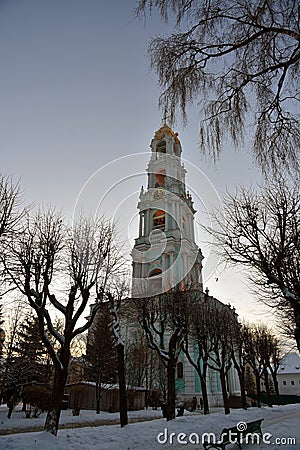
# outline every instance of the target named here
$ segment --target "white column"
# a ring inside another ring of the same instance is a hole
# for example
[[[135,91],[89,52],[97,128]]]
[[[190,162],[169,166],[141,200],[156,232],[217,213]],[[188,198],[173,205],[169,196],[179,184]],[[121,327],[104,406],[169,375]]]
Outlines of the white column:
[[[170,216],[170,221],[169,225],[172,230],[174,227],[174,220],[173,215],[174,217],[174,212],[173,203],[168,203],[169,214]]]
[[[182,205],[180,201],[178,204],[179,209],[178,207],[179,210],[178,221],[180,229],[182,228]]]
[[[176,224],[177,228],[181,228],[180,216],[179,203],[177,202],[175,203],[176,211],[175,217],[176,219]]]
[[[150,211],[148,208],[145,213],[145,235],[148,236],[150,231]]]
[[[169,217],[168,212],[167,214],[168,208],[168,203],[166,198],[165,197],[164,203],[165,219],[165,231],[168,231],[169,223],[168,224]]]
[[[139,237],[141,237],[143,233],[143,213],[141,210],[139,213]]]
[[[192,233],[192,215],[190,212],[188,217],[189,219],[189,239],[193,240]]]
[[[194,243],[195,240],[194,227],[194,217],[192,213],[191,216],[191,239]]]

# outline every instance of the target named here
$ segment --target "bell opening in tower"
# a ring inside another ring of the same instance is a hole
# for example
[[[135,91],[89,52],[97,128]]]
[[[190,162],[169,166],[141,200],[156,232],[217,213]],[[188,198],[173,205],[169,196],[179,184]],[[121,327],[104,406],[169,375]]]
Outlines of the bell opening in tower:
[[[160,141],[157,145],[156,150],[158,154],[165,154],[166,152],[166,141]]]
[[[153,214],[153,229],[157,229],[164,230],[165,228],[165,212],[162,210],[156,210]]]
[[[155,187],[165,186],[166,171],[164,170],[162,170],[155,174]]]

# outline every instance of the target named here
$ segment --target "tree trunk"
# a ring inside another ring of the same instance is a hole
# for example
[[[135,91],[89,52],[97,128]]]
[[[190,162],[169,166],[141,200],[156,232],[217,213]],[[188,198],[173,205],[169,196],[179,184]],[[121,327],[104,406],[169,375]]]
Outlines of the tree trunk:
[[[264,372],[264,379],[266,390],[268,401],[268,406],[272,406],[271,394],[270,389],[268,375],[267,369],[265,369]]]
[[[240,386],[241,392],[241,397],[242,407],[243,409],[247,409],[247,402],[245,386],[245,371],[244,366],[243,368],[239,368],[239,370],[237,370],[239,379]]]
[[[176,392],[175,388],[176,370],[176,363],[175,358],[171,357],[168,361],[167,370],[167,403],[165,411],[165,413],[167,421],[169,421],[175,419],[175,410]]]
[[[64,347],[61,348],[59,354],[59,358],[62,366],[55,365],[55,371],[51,399],[50,407],[47,414],[46,421],[44,426],[44,430],[53,434],[56,436],[57,434],[60,415],[62,406],[62,402],[64,394],[66,382],[68,374],[68,370],[70,355],[70,344],[67,340]]]
[[[62,371],[59,367],[55,367],[55,372],[51,398],[51,402],[49,410],[47,414],[44,430],[51,433],[56,436],[57,434],[59,421],[64,393],[67,376],[68,370],[68,366],[65,366]]]
[[[225,414],[230,414],[229,401],[227,391],[227,386],[225,373],[222,369],[220,372],[220,377],[222,392],[223,400],[224,404],[224,408]]]
[[[256,387],[257,401],[257,405],[260,409],[261,405],[261,394],[260,381],[260,377],[258,373],[259,372],[255,372]]]
[[[7,418],[9,418],[10,420],[14,408],[18,397],[18,392],[17,388],[14,388],[14,390],[10,398],[7,402],[7,406],[9,407],[9,412],[8,410]]]
[[[120,424],[122,428],[128,424],[127,406],[126,391],[125,371],[124,354],[124,346],[122,343],[118,343],[117,347],[118,365],[119,388],[120,411]]]
[[[209,408],[208,397],[206,381],[206,369],[201,375],[199,372],[201,385],[203,404],[203,411],[204,415],[210,414],[209,413]]]
[[[96,382],[96,414],[100,414],[100,387],[99,382]]]
[[[276,372],[272,371],[271,373],[274,386],[275,392],[276,395],[279,396],[279,388],[278,383],[277,376]]]
[[[294,312],[295,324],[295,329],[294,334],[298,350],[300,353],[300,303],[296,303],[293,308]]]

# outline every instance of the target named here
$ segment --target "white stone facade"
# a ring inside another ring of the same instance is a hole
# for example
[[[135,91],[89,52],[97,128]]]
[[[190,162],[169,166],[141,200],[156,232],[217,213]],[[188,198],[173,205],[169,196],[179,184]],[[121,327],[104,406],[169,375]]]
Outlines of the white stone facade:
[[[178,286],[186,287],[199,292],[199,297],[203,295],[202,264],[203,257],[201,251],[195,242],[194,221],[195,212],[191,195],[187,192],[185,182],[186,171],[181,161],[182,148],[177,135],[165,124],[155,135],[151,142],[151,155],[147,170],[148,182],[146,190],[142,186],[137,207],[139,211],[139,225],[138,236],[132,251],[133,270],[132,297],[140,297],[159,294]],[[198,399],[201,395],[200,380],[194,369],[182,354],[179,361],[183,364],[183,378],[177,379],[179,397],[189,399],[196,395]],[[207,381],[208,393],[210,405],[222,405],[221,389],[217,372],[208,368]],[[232,367],[228,374],[228,383],[229,393],[233,395],[239,395],[239,385],[236,372]]]

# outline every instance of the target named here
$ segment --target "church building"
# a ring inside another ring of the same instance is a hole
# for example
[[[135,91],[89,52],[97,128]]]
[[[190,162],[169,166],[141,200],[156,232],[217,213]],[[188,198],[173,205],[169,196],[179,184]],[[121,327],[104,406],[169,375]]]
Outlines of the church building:
[[[146,170],[147,174],[147,188],[141,187],[138,205],[139,215],[139,225],[138,234],[132,252],[132,297],[138,298],[161,294],[173,288],[191,289],[199,292],[199,297],[204,296],[202,274],[202,265],[203,255],[195,240],[194,220],[196,212],[194,208],[191,194],[186,190],[186,171],[181,160],[182,148],[178,135],[165,123],[155,134],[151,142],[151,156]],[[179,358],[176,383],[178,395],[184,399],[189,399],[194,396],[201,397],[201,390],[199,376],[182,353]],[[208,395],[210,406],[222,405],[221,385],[217,372],[209,368],[207,378]],[[239,395],[239,385],[236,372],[232,367],[228,373],[228,385],[229,393],[233,395]],[[219,301],[208,295],[208,290],[205,296],[224,307]]]

